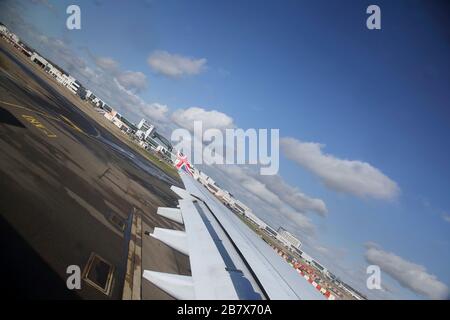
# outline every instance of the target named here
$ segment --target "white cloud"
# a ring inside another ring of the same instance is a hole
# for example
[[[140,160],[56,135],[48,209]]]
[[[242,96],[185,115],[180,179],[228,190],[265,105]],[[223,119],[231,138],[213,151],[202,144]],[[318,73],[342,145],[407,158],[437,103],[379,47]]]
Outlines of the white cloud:
[[[167,115],[169,108],[165,105],[157,103],[148,103],[144,101],[141,97],[129,90],[122,86],[116,78],[114,78],[114,82],[119,91],[116,97],[116,101],[118,101],[121,106],[125,108],[130,112],[139,116],[144,116],[149,118],[154,121],[164,122],[168,121]]]
[[[198,107],[192,107],[190,108],[177,110],[172,114],[171,118],[176,124],[189,130],[193,132],[194,125],[194,121],[202,121],[203,129],[204,130],[211,128],[215,128],[220,129],[230,128],[234,127],[233,119],[224,113],[214,110],[206,110],[202,108]]]
[[[32,3],[37,4],[43,5],[47,7],[48,9],[52,9],[54,8],[52,4],[47,0],[31,0]]]
[[[292,209],[288,206],[281,206],[279,209],[281,214],[283,215],[283,223],[280,225],[285,225],[286,221],[290,224],[294,224],[294,227],[288,228],[293,234],[301,234],[300,239],[303,239],[315,235],[316,231],[316,227],[308,217],[303,214]]]
[[[275,221],[279,225],[291,224],[298,234],[311,235],[315,234],[315,228],[311,220],[301,211],[295,210],[287,203],[280,198],[280,193],[271,191],[265,183],[258,179],[261,176],[250,172],[250,168],[239,166],[228,166],[214,166],[216,173],[220,170],[223,174],[220,175],[220,180],[230,187],[228,190],[250,207],[255,214],[264,220],[269,219],[268,223]]]
[[[450,223],[450,215],[448,214],[443,214],[442,217],[442,219],[446,222]]]
[[[147,77],[143,72],[137,71],[129,71],[131,70],[124,71],[120,69],[120,63],[112,58],[108,57],[103,57],[95,56],[88,48],[84,48],[92,59],[97,67],[99,67],[99,72],[104,72],[111,77],[112,77],[124,88],[134,94],[140,93],[148,87],[148,81]]]
[[[161,104],[157,103],[152,103],[150,104],[145,104],[141,106],[141,110],[144,115],[149,117],[153,119],[166,121],[167,117],[167,114],[169,110],[168,106],[166,105]]]
[[[118,67],[119,67],[119,63],[113,59],[109,57],[96,57],[95,60],[95,64],[99,67],[105,71],[109,72],[113,72],[117,71]]]
[[[312,211],[322,216],[325,216],[328,210],[324,201],[320,199],[310,197],[303,193],[297,188],[292,186],[285,182],[281,176],[277,175],[258,175],[258,179],[259,179],[265,183],[268,189],[275,193],[285,202],[295,209],[301,212]]]
[[[171,54],[165,51],[155,51],[149,56],[147,61],[150,66],[154,71],[170,77],[180,77],[186,75],[194,75],[198,74],[204,70],[206,65],[207,60],[203,58],[199,59],[194,59],[175,54]]]
[[[323,255],[328,255],[330,254],[329,249],[321,245],[315,245],[314,248],[316,250]]]
[[[136,93],[138,93],[142,91],[147,88],[148,83],[147,82],[147,78],[145,74],[141,72],[126,71],[117,75],[117,80],[123,87]]]
[[[53,7],[52,6],[51,4],[49,4],[48,0],[31,0],[32,3],[37,4],[42,4],[49,7]]]
[[[259,197],[261,201],[265,201],[277,205],[281,204],[280,198],[274,193],[267,189],[266,185],[259,181],[247,175],[243,172],[241,172],[239,177],[236,177],[237,181],[240,181],[241,184],[247,191],[252,193]]]
[[[374,243],[367,243],[365,257],[368,263],[378,265],[384,273],[385,272],[398,282],[402,286],[409,289],[418,294],[433,299],[447,299],[449,292],[448,286],[439,281],[436,276],[428,273],[427,272],[425,267],[406,260],[403,258],[393,253],[382,250],[379,246]]]
[[[281,147],[286,157],[292,160],[318,176],[326,186],[337,191],[353,194],[362,197],[371,197],[379,199],[393,199],[398,195],[400,190],[396,183],[376,168],[365,162],[353,160],[340,159],[332,155],[322,153],[323,145],[316,143],[306,142],[302,142],[293,138],[282,138],[280,142]]]

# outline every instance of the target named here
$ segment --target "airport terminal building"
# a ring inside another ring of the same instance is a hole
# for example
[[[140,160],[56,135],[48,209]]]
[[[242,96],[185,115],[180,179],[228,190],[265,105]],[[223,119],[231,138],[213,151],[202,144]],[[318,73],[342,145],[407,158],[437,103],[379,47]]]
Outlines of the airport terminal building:
[[[278,234],[277,239],[283,243],[288,247],[292,247],[298,249],[300,248],[302,244],[300,240],[292,234],[283,228],[281,226],[277,231]]]

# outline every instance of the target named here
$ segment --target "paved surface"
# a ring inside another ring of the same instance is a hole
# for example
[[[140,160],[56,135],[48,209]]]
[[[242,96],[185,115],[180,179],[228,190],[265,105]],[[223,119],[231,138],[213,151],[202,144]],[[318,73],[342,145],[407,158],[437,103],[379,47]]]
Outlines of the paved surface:
[[[173,183],[180,186],[181,182],[146,160],[118,139],[95,120],[82,111],[79,99],[53,81],[26,58],[0,39],[0,224],[2,295],[10,298],[109,299],[121,299],[127,259],[128,242],[126,232],[130,214],[135,210],[142,218],[142,231],[150,231],[156,226],[180,229],[179,225],[156,215],[157,206],[176,206],[176,197],[169,188]],[[108,296],[83,281],[81,290],[71,291],[66,288],[66,268],[70,265],[79,265],[82,271],[92,253],[97,254],[114,267],[112,290]],[[184,274],[189,274],[188,258],[143,234],[142,253],[142,268]],[[166,299],[170,297],[143,279],[142,284],[142,299]]]

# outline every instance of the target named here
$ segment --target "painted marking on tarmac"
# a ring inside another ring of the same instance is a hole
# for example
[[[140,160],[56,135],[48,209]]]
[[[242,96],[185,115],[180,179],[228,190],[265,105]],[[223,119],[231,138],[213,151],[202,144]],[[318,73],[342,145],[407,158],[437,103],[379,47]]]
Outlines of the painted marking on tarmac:
[[[42,132],[48,137],[50,138],[54,138],[58,137],[53,133],[34,117],[29,115],[22,115],[22,117],[30,123],[37,128]]]
[[[11,103],[3,101],[0,101],[0,103],[10,106],[28,111],[48,118],[56,121],[60,121],[61,120],[57,118],[49,115],[45,113],[39,111],[26,107]]]
[[[88,136],[90,136],[82,130],[82,129],[77,126],[70,120],[66,117],[60,114],[61,118],[54,117],[48,114],[26,107],[11,103],[3,101],[0,100],[0,103],[9,106],[28,111],[55,121],[62,122],[67,124],[71,127],[79,132]],[[61,119],[62,117],[63,121]]]
[[[81,133],[84,133],[82,129],[81,129],[77,126],[70,120],[66,117],[62,115],[60,115],[68,124]]]

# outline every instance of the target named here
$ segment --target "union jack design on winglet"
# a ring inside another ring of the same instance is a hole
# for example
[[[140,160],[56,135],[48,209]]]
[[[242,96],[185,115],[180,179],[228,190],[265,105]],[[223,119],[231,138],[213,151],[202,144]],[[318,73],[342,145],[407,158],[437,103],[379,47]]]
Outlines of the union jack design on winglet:
[[[182,169],[183,170],[193,176],[192,170],[192,166],[187,159],[187,156],[182,153],[178,151],[177,154],[177,160],[175,165],[178,170]]]

